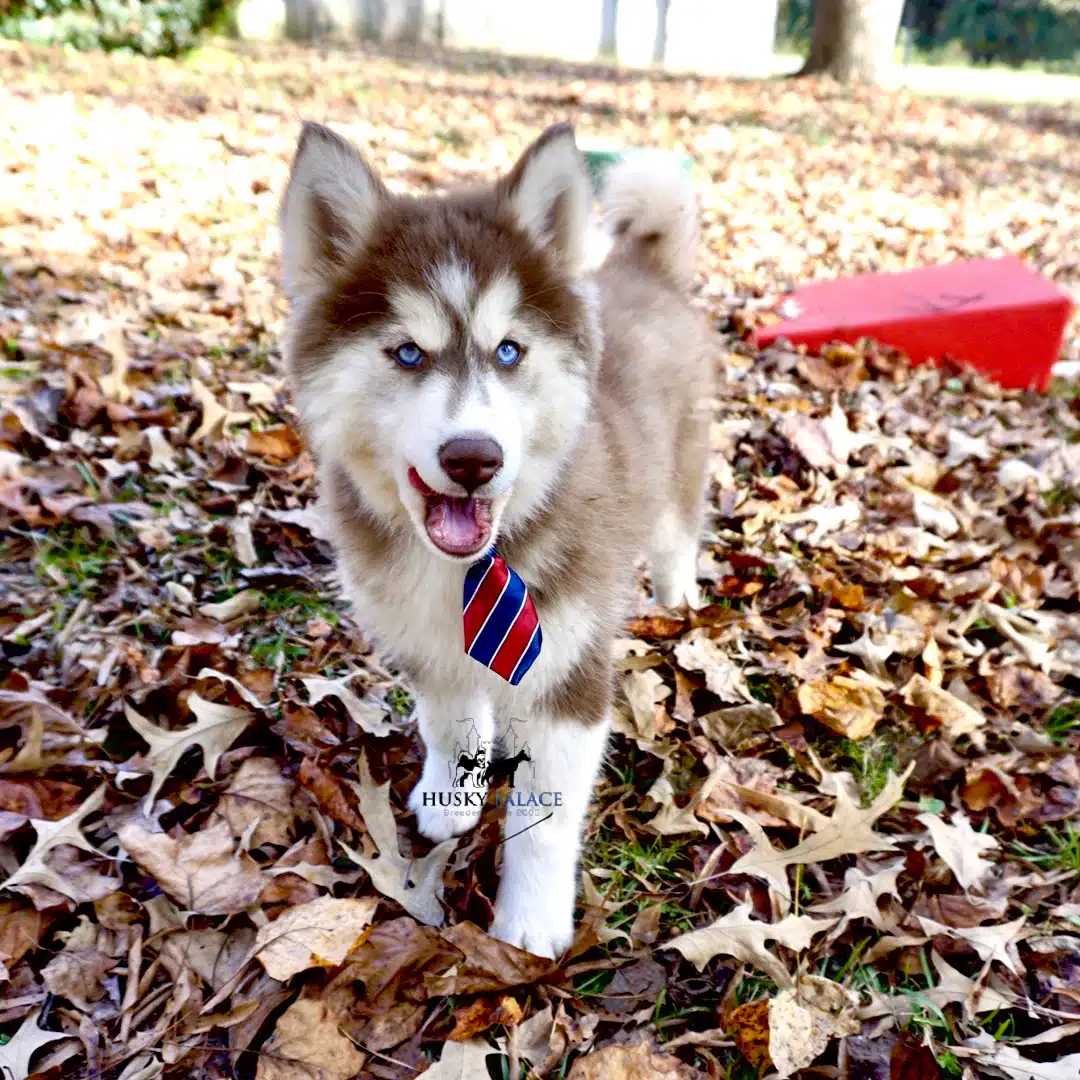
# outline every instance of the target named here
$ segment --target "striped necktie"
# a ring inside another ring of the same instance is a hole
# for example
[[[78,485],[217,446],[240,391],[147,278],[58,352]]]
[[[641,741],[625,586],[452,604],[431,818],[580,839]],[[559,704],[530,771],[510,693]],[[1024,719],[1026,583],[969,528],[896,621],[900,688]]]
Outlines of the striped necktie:
[[[464,613],[464,645],[466,653],[512,684],[517,685],[539,655],[542,643],[542,635],[534,603],[522,578],[508,567],[503,559],[492,551],[473,564],[466,574],[463,599]]]

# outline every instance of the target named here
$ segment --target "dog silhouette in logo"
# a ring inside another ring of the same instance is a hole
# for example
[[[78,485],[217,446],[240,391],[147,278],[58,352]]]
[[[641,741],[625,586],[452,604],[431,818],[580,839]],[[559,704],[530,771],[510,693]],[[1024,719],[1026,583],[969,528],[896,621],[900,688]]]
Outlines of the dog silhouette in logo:
[[[481,785],[490,785],[494,783],[500,783],[504,780],[508,780],[511,787],[513,786],[515,773],[518,767],[524,762],[533,761],[525,749],[512,757],[493,761],[484,770],[481,780]]]
[[[453,786],[464,787],[466,779],[470,778],[475,771],[483,771],[486,757],[484,747],[480,746],[475,755],[471,756],[463,753],[457,759],[457,775]]]

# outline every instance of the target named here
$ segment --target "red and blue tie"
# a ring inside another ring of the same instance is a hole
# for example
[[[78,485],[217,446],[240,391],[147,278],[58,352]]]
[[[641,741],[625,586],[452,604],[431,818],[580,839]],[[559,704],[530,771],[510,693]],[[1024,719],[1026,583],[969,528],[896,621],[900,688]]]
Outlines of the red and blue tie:
[[[464,645],[466,653],[512,684],[516,686],[535,661],[541,650],[542,635],[533,601],[521,577],[508,567],[503,558],[491,552],[471,566],[466,575],[464,586]]]

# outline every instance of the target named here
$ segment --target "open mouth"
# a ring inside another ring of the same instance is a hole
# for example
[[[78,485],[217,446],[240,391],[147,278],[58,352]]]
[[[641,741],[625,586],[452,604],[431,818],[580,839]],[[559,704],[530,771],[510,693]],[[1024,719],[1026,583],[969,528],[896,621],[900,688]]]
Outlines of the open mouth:
[[[441,552],[454,556],[477,554],[486,548],[490,540],[492,525],[491,500],[446,495],[436,492],[425,483],[415,468],[410,467],[408,477],[411,486],[425,496],[426,504],[425,527],[430,539]]]

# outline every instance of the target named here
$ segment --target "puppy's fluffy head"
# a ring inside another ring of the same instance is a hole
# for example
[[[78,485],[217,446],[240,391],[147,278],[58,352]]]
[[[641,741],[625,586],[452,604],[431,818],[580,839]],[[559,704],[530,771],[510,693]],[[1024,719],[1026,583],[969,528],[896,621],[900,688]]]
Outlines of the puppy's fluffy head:
[[[284,280],[291,307],[286,353],[302,417],[317,455],[345,467],[370,511],[388,524],[409,524],[432,550],[454,560],[471,560],[542,505],[585,422],[599,351],[597,324],[589,286],[583,278],[590,193],[586,171],[568,124],[551,128],[525,152],[510,174],[488,189],[442,197],[410,198],[390,194],[354,147],[322,126],[308,124],[301,135],[282,209]]]

